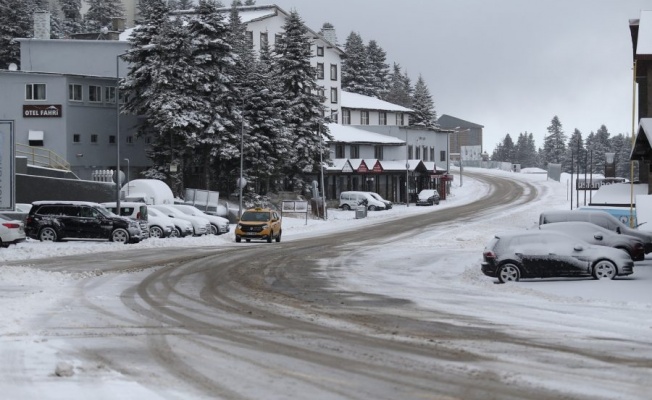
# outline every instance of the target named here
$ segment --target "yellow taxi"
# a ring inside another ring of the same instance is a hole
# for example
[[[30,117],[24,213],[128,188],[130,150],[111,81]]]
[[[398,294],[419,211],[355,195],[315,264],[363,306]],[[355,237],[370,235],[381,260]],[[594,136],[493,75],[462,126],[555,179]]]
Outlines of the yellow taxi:
[[[244,211],[235,229],[235,241],[240,243],[243,238],[249,243],[252,239],[259,240],[266,240],[269,244],[274,240],[280,243],[282,234],[281,219],[277,211],[266,208],[253,208]]]

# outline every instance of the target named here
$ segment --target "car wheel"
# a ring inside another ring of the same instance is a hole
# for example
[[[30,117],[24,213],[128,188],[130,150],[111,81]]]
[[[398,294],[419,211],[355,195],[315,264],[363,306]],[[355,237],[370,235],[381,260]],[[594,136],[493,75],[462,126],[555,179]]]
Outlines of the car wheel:
[[[617,271],[616,267],[612,261],[606,260],[601,260],[596,262],[593,268],[593,277],[596,279],[613,279],[616,275]]]
[[[52,228],[50,227],[45,227],[40,230],[39,235],[39,237],[38,235],[40,241],[47,241],[56,242],[58,239],[58,235],[56,231]]]
[[[240,237],[236,237],[235,240],[238,244],[239,243],[241,242],[241,238]]]
[[[351,209],[349,205],[348,204],[344,204],[343,206],[342,204],[342,209],[346,211],[350,210]]]
[[[246,242],[249,243],[250,243],[251,240],[250,239],[246,239]]]
[[[170,237],[181,237],[181,231],[176,227],[174,227],[171,232]]]
[[[372,205],[368,207],[369,211],[376,211],[376,206]]]
[[[111,241],[121,243],[128,243],[130,239],[129,233],[124,229],[120,228],[117,228],[112,232],[111,237]]]
[[[150,237],[155,238],[159,238],[163,237],[163,229],[158,226],[153,226],[149,228],[150,236]]]
[[[211,224],[210,234],[214,235],[218,235],[219,233],[219,228],[215,225]]]
[[[273,230],[267,238],[267,243],[272,243],[273,237]]]
[[[519,281],[520,277],[520,271],[517,265],[511,263],[507,263],[498,268],[498,278],[501,283],[504,283],[510,281]]]
[[[276,236],[276,241],[277,243],[282,241],[281,240],[282,231],[279,231],[279,233],[277,237]]]

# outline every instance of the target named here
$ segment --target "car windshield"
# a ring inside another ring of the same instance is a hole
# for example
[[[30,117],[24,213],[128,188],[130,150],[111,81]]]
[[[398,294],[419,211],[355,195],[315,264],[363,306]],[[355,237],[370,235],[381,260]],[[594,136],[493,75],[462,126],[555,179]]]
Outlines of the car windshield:
[[[270,212],[257,211],[255,212],[245,212],[242,216],[241,220],[244,221],[253,221],[264,222],[269,220],[270,218]]]
[[[110,211],[103,206],[97,206],[96,209],[103,215],[107,217],[115,216],[115,214]]]

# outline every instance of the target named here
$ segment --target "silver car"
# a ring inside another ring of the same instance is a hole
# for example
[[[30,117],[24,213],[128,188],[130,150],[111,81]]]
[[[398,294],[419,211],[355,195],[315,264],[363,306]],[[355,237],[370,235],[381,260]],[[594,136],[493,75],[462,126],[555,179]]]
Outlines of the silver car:
[[[638,238],[628,235],[617,233],[588,222],[575,221],[573,222],[562,222],[540,225],[538,229],[549,231],[557,231],[565,233],[594,245],[598,245],[612,247],[626,251],[634,261],[639,261],[644,260],[645,256],[644,245],[643,241]]]

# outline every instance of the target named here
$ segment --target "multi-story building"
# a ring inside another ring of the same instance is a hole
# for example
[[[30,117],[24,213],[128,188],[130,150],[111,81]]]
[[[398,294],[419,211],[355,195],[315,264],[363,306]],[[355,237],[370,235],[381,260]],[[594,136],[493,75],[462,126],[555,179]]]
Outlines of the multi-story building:
[[[484,126],[457,118],[443,113],[438,120],[438,124],[440,128],[452,131],[450,135],[450,151],[451,159],[456,161],[465,160],[469,160],[480,161],[483,153],[483,130]]]

